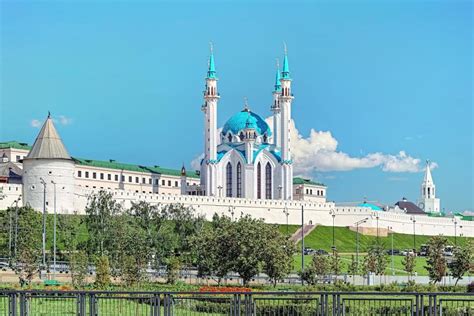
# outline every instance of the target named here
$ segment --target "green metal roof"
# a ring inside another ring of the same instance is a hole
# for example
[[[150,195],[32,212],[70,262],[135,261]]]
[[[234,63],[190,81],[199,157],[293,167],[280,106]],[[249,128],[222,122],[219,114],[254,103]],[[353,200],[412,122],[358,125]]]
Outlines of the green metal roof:
[[[27,143],[23,143],[16,141],[8,141],[6,142],[0,142],[0,149],[5,149],[10,148],[26,150],[30,150],[32,148]]]
[[[181,170],[163,168],[159,166],[146,166],[130,164],[125,163],[117,162],[113,160],[109,161],[103,161],[78,158],[72,157],[76,164],[87,166],[120,170],[125,170],[139,172],[148,173],[161,174],[173,176],[181,176]],[[195,178],[199,178],[199,175],[194,171],[192,172],[186,172],[187,177]]]
[[[293,184],[299,184],[314,185],[325,186],[324,184],[315,182],[309,179],[305,179],[300,177],[294,177],[293,180]]]

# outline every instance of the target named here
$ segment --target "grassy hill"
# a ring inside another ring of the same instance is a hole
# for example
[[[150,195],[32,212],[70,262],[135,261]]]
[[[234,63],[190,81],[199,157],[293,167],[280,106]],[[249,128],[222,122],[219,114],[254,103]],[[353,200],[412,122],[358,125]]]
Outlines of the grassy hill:
[[[305,237],[305,247],[309,247],[315,249],[323,249],[327,251],[331,251],[332,241],[332,226],[317,226],[309,235]],[[356,232],[352,231],[348,228],[342,227],[335,227],[335,245],[340,253],[356,253]],[[413,248],[413,235],[409,234],[405,234],[393,233],[393,239],[394,249],[409,249]],[[360,251],[364,252],[369,244],[377,240],[377,236],[365,236],[361,234],[359,236],[359,243]],[[416,235],[416,248],[419,249],[422,244],[426,244],[431,236],[420,236]],[[380,239],[385,245],[388,250],[391,246],[391,234],[387,237],[380,237]],[[460,245],[464,244],[467,240],[473,238],[459,237],[458,236],[457,241]],[[299,227],[294,225],[289,225],[288,230],[292,235]],[[280,225],[279,229],[282,233],[286,233],[286,225]],[[454,237],[447,237],[449,241],[449,244],[454,245]]]

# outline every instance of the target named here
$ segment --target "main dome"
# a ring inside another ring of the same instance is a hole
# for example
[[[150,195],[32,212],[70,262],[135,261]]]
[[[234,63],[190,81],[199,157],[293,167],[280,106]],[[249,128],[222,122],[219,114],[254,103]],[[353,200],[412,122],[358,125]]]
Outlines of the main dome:
[[[268,136],[272,135],[270,128],[263,118],[251,111],[246,109],[244,109],[231,117],[225,124],[223,128],[222,133],[224,136],[230,132],[234,135],[238,135],[240,131],[245,130],[248,121],[256,130],[257,135],[262,135],[266,134]]]

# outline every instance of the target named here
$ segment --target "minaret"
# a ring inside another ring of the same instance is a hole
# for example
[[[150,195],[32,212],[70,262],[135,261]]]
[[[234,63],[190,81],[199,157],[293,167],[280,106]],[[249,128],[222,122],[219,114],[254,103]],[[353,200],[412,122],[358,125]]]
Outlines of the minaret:
[[[249,115],[246,121],[244,132],[245,153],[246,161],[247,164],[252,164],[253,162],[253,151],[256,138],[256,126],[255,122],[252,122]],[[246,98],[245,100],[245,106],[244,111],[250,112],[247,102]]]
[[[281,85],[280,80],[281,80],[281,76],[280,72],[278,58],[277,60],[277,65],[276,76],[275,80],[274,91],[272,92],[273,100],[271,107],[271,111],[273,112],[273,143],[277,148],[281,148],[281,141],[280,137],[281,133],[281,113],[280,115],[281,110],[280,105]]]
[[[435,185],[432,178],[430,167],[430,163],[427,159],[426,163],[426,167],[423,181],[421,185],[421,196],[419,206],[421,208],[426,212],[440,212],[440,200],[436,196]]]
[[[282,168],[282,199],[288,200],[292,198],[292,185],[293,173],[292,158],[290,142],[290,135],[291,107],[293,98],[294,98],[291,92],[291,84],[292,80],[290,76],[289,66],[286,45],[285,46],[285,54],[283,62],[282,76],[280,80],[281,86],[280,102],[281,112],[281,154],[282,162],[281,160]]]
[[[201,183],[205,190],[205,194],[208,196],[217,196],[217,187],[216,183],[217,179],[217,170],[216,166],[217,160],[217,143],[218,139],[217,130],[217,105],[220,97],[217,91],[217,80],[213,52],[213,48],[211,43],[208,72],[206,78],[206,89],[204,92],[204,104],[201,108],[205,115],[204,116],[205,122],[204,159],[201,166]]]
[[[181,195],[186,195],[187,183],[187,175],[185,167],[183,162],[183,164],[181,170],[180,185],[181,183]]]

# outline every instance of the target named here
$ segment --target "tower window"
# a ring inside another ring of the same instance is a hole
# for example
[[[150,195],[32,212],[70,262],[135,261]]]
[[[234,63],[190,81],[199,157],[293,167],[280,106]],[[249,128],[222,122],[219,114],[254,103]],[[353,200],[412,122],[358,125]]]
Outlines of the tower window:
[[[228,197],[232,197],[232,167],[230,162],[229,162],[226,167],[226,196]]]
[[[257,165],[257,199],[261,199],[261,167],[260,161]]]
[[[265,187],[266,191],[266,199],[271,199],[272,197],[272,169],[270,164],[269,161],[266,165],[265,169],[266,177]]]
[[[241,164],[242,163],[238,162],[237,167],[237,197],[242,197],[242,169]]]
[[[228,142],[231,142],[232,140],[232,135],[229,133],[227,137],[228,138]]]

